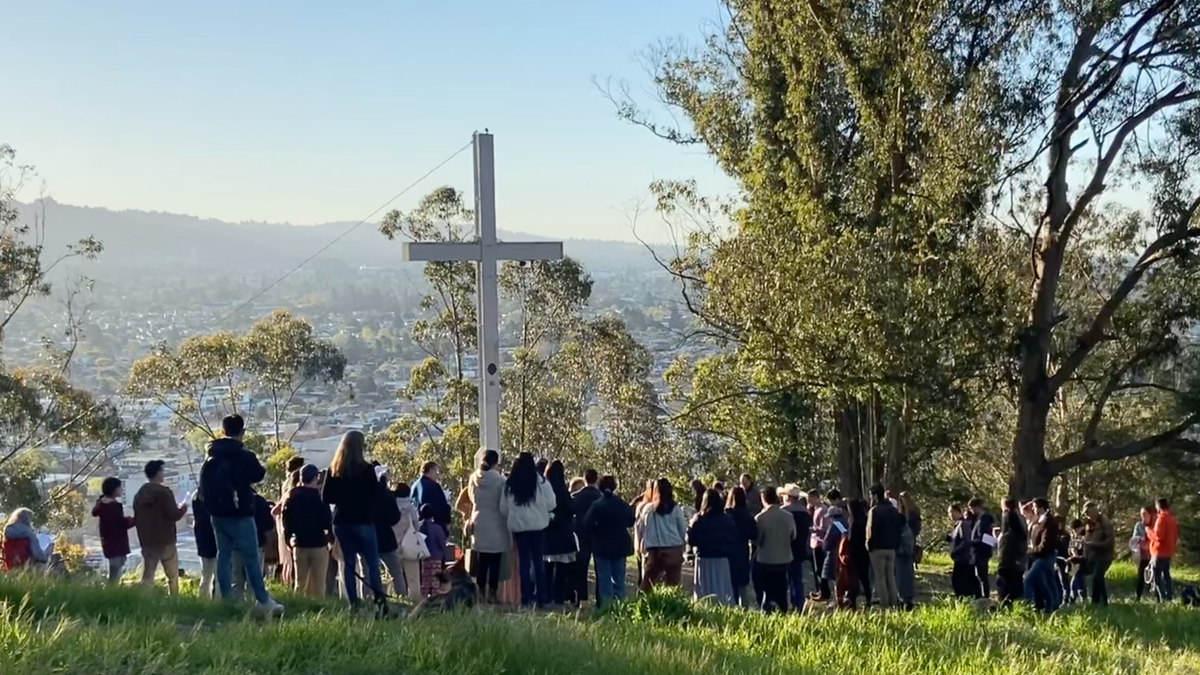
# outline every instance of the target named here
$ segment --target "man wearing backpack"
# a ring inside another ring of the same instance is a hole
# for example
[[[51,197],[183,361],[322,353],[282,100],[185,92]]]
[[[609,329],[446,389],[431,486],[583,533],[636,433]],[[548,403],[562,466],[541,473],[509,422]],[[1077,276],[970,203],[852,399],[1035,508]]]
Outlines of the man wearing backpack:
[[[210,443],[200,477],[200,492],[211,518],[217,541],[217,581],[221,597],[226,600],[232,597],[232,558],[236,552],[244,565],[245,577],[255,596],[257,610],[269,615],[283,612],[283,607],[269,596],[265,588],[259,555],[259,545],[257,528],[255,523],[256,495],[252,486],[265,478],[265,470],[255,455],[243,447],[244,421],[240,415],[229,415],[222,420],[223,437]]]

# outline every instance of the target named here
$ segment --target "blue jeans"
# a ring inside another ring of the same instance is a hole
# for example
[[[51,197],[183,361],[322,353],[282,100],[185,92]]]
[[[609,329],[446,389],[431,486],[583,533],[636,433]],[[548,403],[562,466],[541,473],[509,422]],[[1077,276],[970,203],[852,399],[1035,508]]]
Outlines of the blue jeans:
[[[1026,576],[1025,581],[1026,598],[1032,600],[1036,608],[1047,613],[1057,610],[1061,601],[1061,591],[1055,567],[1055,561],[1052,557],[1035,559]]]
[[[1151,566],[1153,570],[1153,576],[1159,600],[1169,602],[1173,599],[1173,581],[1171,577],[1170,568],[1171,559],[1167,558],[1153,558],[1151,562]]]
[[[374,525],[334,525],[334,533],[342,552],[344,572],[342,576],[347,599],[352,605],[358,602],[358,587],[355,571],[358,558],[362,558],[362,564],[368,586],[378,598],[384,596],[380,566],[381,564]]]
[[[597,578],[597,606],[603,606],[608,604],[610,600],[621,600],[625,598],[626,585],[625,581],[626,569],[626,558],[604,558],[595,556],[595,563]]]
[[[806,600],[804,586],[803,573],[807,562],[803,559],[794,559],[789,568],[788,581],[792,606],[795,611],[802,611]]]
[[[257,602],[264,603],[269,601],[270,597],[265,588],[260,562],[257,530],[253,517],[212,517],[212,523],[217,543],[217,563],[216,576],[221,599],[232,599],[233,553],[237,552],[244,565],[245,577]]]
[[[536,606],[541,607],[547,605],[549,600],[546,569],[544,559],[544,531],[513,532],[518,555],[518,565],[520,584],[521,605],[525,607]]]

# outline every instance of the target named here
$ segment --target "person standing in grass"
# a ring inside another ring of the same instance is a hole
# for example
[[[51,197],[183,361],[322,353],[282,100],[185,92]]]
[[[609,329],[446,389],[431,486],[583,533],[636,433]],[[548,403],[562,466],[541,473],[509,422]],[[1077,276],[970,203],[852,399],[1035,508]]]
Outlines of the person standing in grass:
[[[517,551],[521,596],[520,602],[523,607],[544,607],[550,600],[544,557],[545,543],[545,530],[550,525],[551,515],[556,505],[554,490],[538,472],[532,453],[522,452],[516,459],[506,482],[501,512],[514,539]]]
[[[315,598],[324,597],[326,589],[326,577],[329,558],[329,545],[333,537],[333,529],[330,511],[323,501],[321,493],[317,488],[320,472],[315,465],[307,464],[298,471],[299,485],[291,489],[283,501],[280,518],[283,530],[283,536],[293,556],[293,564],[295,589],[306,596]]]
[[[391,492],[401,519],[393,526],[395,538],[399,545],[406,594],[414,604],[420,601],[420,566],[421,554],[419,542],[416,536],[420,529],[420,519],[419,514],[411,499],[411,488],[406,482],[398,482]]]
[[[254,593],[257,608],[268,615],[282,612],[284,608],[269,595],[263,582],[256,518],[258,503],[253,487],[265,478],[265,470],[254,453],[243,446],[244,420],[240,415],[230,415],[222,419],[223,437],[211,442],[200,475],[200,492],[211,520],[217,543],[217,561],[216,578],[221,597],[227,600],[233,599],[233,562],[235,553],[240,557],[240,566]]]
[[[990,597],[990,584],[989,565],[996,543],[994,536],[994,521],[992,515],[988,512],[981,498],[975,497],[970,500],[968,504],[969,517],[972,521],[971,540],[971,563],[973,567],[974,582],[979,588],[977,597],[984,598]]]
[[[956,504],[950,507],[948,512],[952,525],[951,533],[946,537],[949,544],[949,551],[952,561],[951,584],[955,596],[961,598],[976,597],[978,593],[971,553],[971,535],[973,523],[964,513],[961,507]]]
[[[601,496],[588,510],[583,519],[581,538],[586,538],[595,559],[597,578],[597,607],[603,607],[613,600],[622,600],[625,596],[625,580],[626,558],[634,552],[629,530],[635,523],[634,510],[617,495],[618,484],[615,476],[607,475],[599,479],[598,486]]]
[[[1024,598],[1024,575],[1026,568],[1025,562],[1028,545],[1028,535],[1024,521],[1018,512],[1018,505],[1016,499],[1006,498],[1003,503],[1003,509],[1001,519],[1001,530],[998,546],[999,555],[997,585],[998,596],[1002,605],[1009,606],[1015,601]]]
[[[729,558],[736,552],[739,536],[736,525],[730,515],[725,512],[720,493],[714,489],[707,489],[701,504],[701,509],[691,521],[687,536],[688,544],[695,550],[696,560],[694,571],[694,597],[698,599],[713,595],[719,603],[730,606],[735,602],[734,587],[730,572]]]
[[[753,553],[753,545],[757,539],[757,524],[747,505],[745,490],[739,485],[730,490],[726,502],[726,510],[734,521],[738,531],[738,544],[735,551],[729,558],[731,579],[738,602],[744,609],[761,605],[756,600],[751,584],[751,557]],[[806,534],[805,539],[794,542],[794,549],[804,553],[808,551]],[[802,554],[800,560],[811,559]]]
[[[1171,561],[1177,548],[1178,532],[1177,522],[1171,511],[1170,502],[1165,498],[1159,498],[1157,502],[1157,511],[1154,524],[1147,532],[1152,573],[1159,600],[1163,602],[1170,602],[1173,598],[1173,581],[1171,575]]]
[[[858,586],[854,568],[850,555],[849,534],[849,525],[846,521],[844,511],[839,507],[831,507],[827,508],[828,529],[822,546],[826,552],[822,573],[825,579],[834,586],[832,597],[838,607],[852,607],[852,595]]]
[[[333,458],[324,488],[324,502],[333,507],[333,530],[341,552],[340,562],[342,583],[349,603],[353,609],[360,603],[355,571],[360,560],[367,585],[377,598],[386,596],[382,585],[381,565],[376,528],[381,504],[392,497],[379,482],[374,468],[365,460],[365,438],[361,431],[351,430],[343,436]]]
[[[792,560],[789,568],[788,581],[791,605],[797,612],[802,610],[806,599],[803,578],[812,526],[812,518],[808,511],[806,497],[797,484],[787,484],[781,490],[784,504],[782,508],[792,516],[796,526],[796,536],[792,542]]]
[[[868,545],[868,505],[863,499],[852,499],[847,502],[850,532],[847,545],[857,585],[851,590],[850,606],[858,607],[858,598],[862,597],[865,606],[870,607],[872,603],[872,586],[871,557]]]
[[[103,553],[108,563],[108,584],[113,585],[119,584],[130,550],[128,530],[134,527],[134,519],[125,515],[124,505],[119,501],[123,495],[123,486],[121,480],[115,477],[106,477],[101,484],[101,496],[93,507],[92,515],[98,519],[98,529]]]
[[[1025,577],[1026,597],[1033,599],[1035,608],[1048,614],[1056,611],[1061,603],[1061,593],[1058,588],[1055,571],[1058,544],[1060,537],[1060,529],[1057,519],[1051,514],[1048,501],[1044,498],[1034,499],[1034,511],[1036,520],[1030,529],[1030,552],[1032,563]]]
[[[173,491],[164,484],[164,461],[152,460],[146,464],[144,471],[148,482],[141,487],[135,496],[133,505],[135,522],[143,559],[143,573],[142,584],[150,589],[156,584],[154,579],[157,568],[161,565],[167,580],[168,591],[172,595],[179,595],[178,583],[179,563],[176,545],[176,523],[187,514],[187,502],[177,503]]]
[[[487,450],[482,453],[477,471],[470,476],[467,489],[472,505],[466,528],[472,538],[472,553],[476,583],[486,603],[497,604],[502,560],[505,552],[509,550],[511,539],[506,521],[501,512],[501,504],[504,498],[505,481],[498,471],[499,455],[496,450]]]
[[[211,519],[199,489],[192,492],[191,501],[191,507],[193,515],[193,534],[196,544],[197,554],[201,562],[201,569],[199,583],[199,593],[202,598],[210,600],[216,596],[217,591],[216,576],[218,551],[216,538]]]
[[[422,466],[422,475],[415,483],[412,489],[412,498],[419,513],[423,513],[423,507],[428,504],[432,506],[436,515],[435,519],[446,529],[450,528],[451,516],[451,508],[446,496],[446,493],[438,481],[440,476],[440,468],[436,462],[428,462]]]
[[[913,519],[909,516],[916,511],[916,507],[912,499],[907,492],[902,492],[897,500],[899,504],[899,511],[902,525],[901,530],[900,544],[896,552],[896,585],[900,600],[905,610],[911,611],[915,605],[915,567],[916,541],[912,526]],[[919,513],[916,521],[919,523]]]
[[[653,498],[644,508],[636,526],[641,547],[640,553],[644,559],[644,573],[639,585],[640,590],[649,591],[653,585],[663,584],[677,588],[681,582],[687,528],[687,520],[681,507],[676,504],[672,484],[664,477],[655,482]]]
[[[777,489],[766,489],[761,494],[765,507],[755,518],[758,530],[756,557],[760,572],[764,598],[763,610],[788,612],[788,573],[792,560],[792,544],[798,534],[793,516],[781,508]]]
[[[1095,502],[1088,502],[1084,508],[1089,524],[1085,556],[1089,559],[1092,576],[1092,604],[1108,605],[1108,591],[1106,581],[1106,575],[1113,561],[1115,550],[1115,536],[1111,520],[1101,512]]]
[[[830,600],[830,581],[825,578],[824,572],[826,552],[824,548],[824,541],[828,532],[827,508],[823,503],[817,490],[810,490],[807,494],[808,505],[813,521],[813,525],[809,543],[814,574],[814,582],[818,592],[818,598],[824,601]]]
[[[575,599],[579,602],[587,602],[588,596],[589,568],[592,564],[593,555],[590,546],[590,538],[583,532],[583,520],[590,508],[603,495],[597,485],[599,478],[597,470],[588,468],[583,475],[584,486],[571,494],[571,505],[579,548],[577,559],[573,574]]]
[[[1138,521],[1135,523],[1129,545],[1132,560],[1137,564],[1136,597],[1138,601],[1142,600],[1146,587],[1145,575],[1150,563],[1148,532],[1154,525],[1155,509],[1151,506],[1145,506],[1140,511]]]
[[[438,520],[440,511],[436,505],[428,503],[421,507],[420,514],[422,518],[420,526],[420,532],[425,535],[425,543],[430,555],[421,561],[420,578],[420,589],[422,597],[429,597],[438,593],[440,588],[445,566],[445,558],[448,535],[446,530]]]
[[[886,497],[883,485],[875,484],[870,489],[872,505],[867,517],[867,547],[870,552],[871,565],[879,592],[880,604],[885,607],[896,607],[900,605],[900,596],[896,581],[897,577],[896,570],[897,551],[900,547],[904,522],[903,518],[891,500]]]
[[[551,602],[555,605],[564,605],[574,600],[574,570],[578,548],[576,538],[570,492],[566,483],[565,467],[561,461],[555,460],[548,465],[544,477],[555,495],[555,506],[552,510],[550,523],[546,529],[544,554],[547,571],[547,584],[551,594]]]
[[[1086,556],[1086,541],[1087,535],[1084,521],[1080,519],[1074,519],[1070,525],[1069,543],[1066,558],[1067,576],[1063,581],[1068,590],[1066,602],[1071,603],[1086,599],[1086,578],[1090,572],[1089,561]]]

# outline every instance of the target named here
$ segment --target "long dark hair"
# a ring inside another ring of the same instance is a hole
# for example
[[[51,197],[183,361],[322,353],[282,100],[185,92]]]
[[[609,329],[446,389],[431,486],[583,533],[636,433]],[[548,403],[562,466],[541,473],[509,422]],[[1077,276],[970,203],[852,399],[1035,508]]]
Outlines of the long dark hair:
[[[515,503],[519,506],[523,506],[535,500],[538,491],[539,479],[533,454],[526,452],[521,452],[514,462],[512,469],[506,481],[506,491],[513,496]]]
[[[748,505],[746,492],[744,488],[739,485],[730,490],[727,499],[726,505],[726,510],[732,511],[737,510],[748,510]]]
[[[675,501],[673,492],[673,488],[669,480],[665,478],[660,478],[655,482],[653,503],[655,512],[661,515],[665,515],[670,514],[675,507]]]
[[[545,473],[545,478],[553,490],[556,498],[556,506],[561,507],[565,506],[569,507],[571,496],[566,484],[565,475],[565,468],[562,462],[558,460],[555,460],[547,466]]]
[[[720,491],[713,489],[707,489],[704,494],[701,508],[698,513],[703,517],[723,514],[725,509]]]
[[[691,482],[691,486],[693,493],[693,507],[698,513],[702,508],[706,493],[706,488],[703,482],[697,479],[696,479]]]
[[[850,501],[848,505],[851,525],[860,525],[865,528],[868,513],[865,501],[860,499],[855,499]]]

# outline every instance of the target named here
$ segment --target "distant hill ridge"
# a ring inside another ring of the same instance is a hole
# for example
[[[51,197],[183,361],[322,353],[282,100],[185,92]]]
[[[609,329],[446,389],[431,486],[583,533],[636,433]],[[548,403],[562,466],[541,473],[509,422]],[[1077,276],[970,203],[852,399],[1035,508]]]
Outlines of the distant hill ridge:
[[[45,207],[46,224],[45,243],[48,256],[85,236],[93,236],[103,242],[105,250],[98,266],[117,265],[142,269],[182,272],[203,267],[212,270],[235,269],[250,271],[291,268],[352,227],[354,222],[336,222],[309,226],[253,222],[233,223],[181,214],[73,206],[47,199],[44,203],[20,205],[27,218],[37,208]],[[652,255],[639,243],[568,239],[564,241],[565,253],[582,261],[591,272],[609,272],[658,269]],[[364,223],[316,259],[336,260],[355,266],[402,267],[400,242],[388,242],[373,223]],[[549,238],[501,231],[501,240],[545,240]]]

